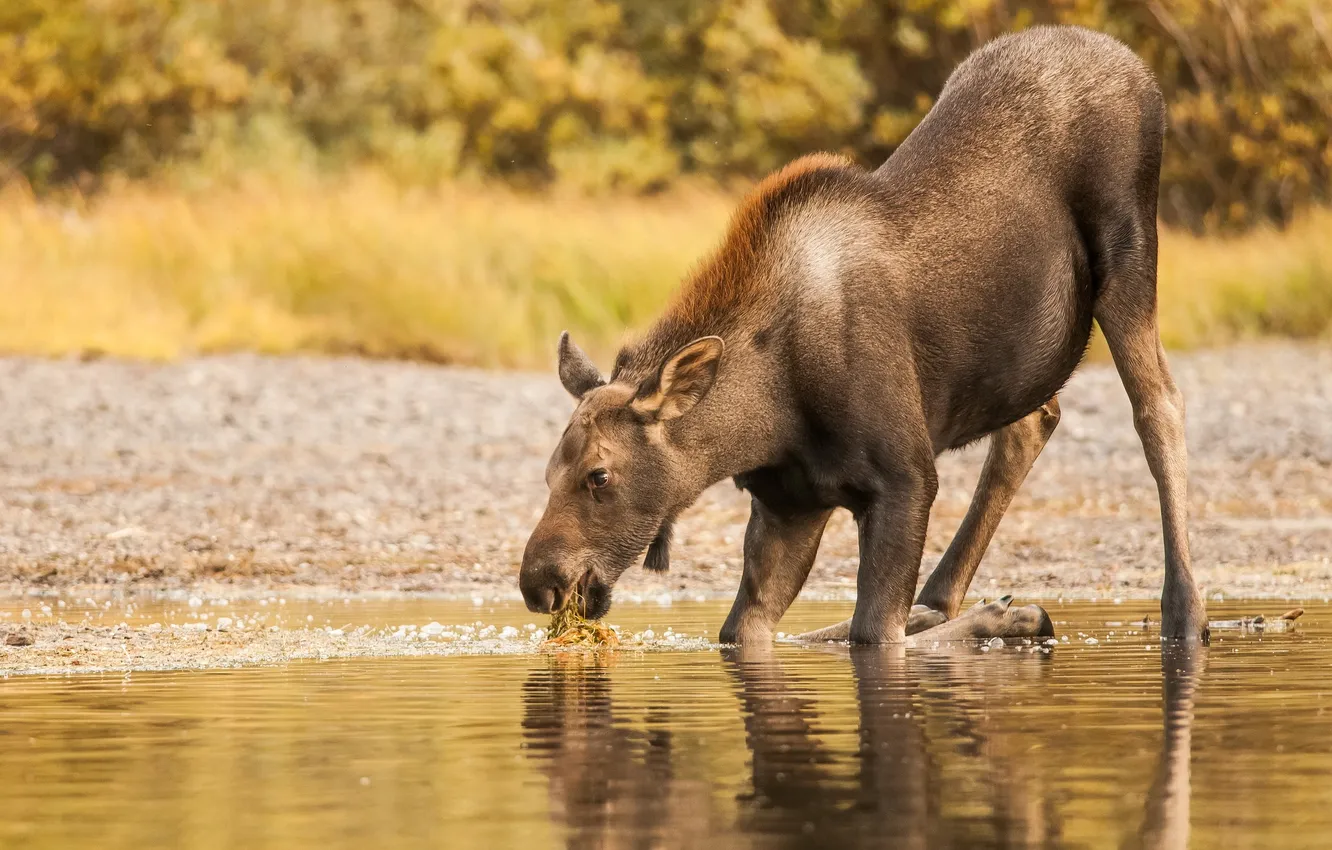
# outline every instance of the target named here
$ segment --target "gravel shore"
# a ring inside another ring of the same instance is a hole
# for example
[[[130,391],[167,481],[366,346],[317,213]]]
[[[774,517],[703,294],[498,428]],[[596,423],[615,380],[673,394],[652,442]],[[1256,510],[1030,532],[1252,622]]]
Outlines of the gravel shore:
[[[483,593],[514,597],[521,548],[544,503],[543,467],[572,407],[552,374],[508,374],[356,359],[269,358],[237,355],[168,364],[0,359],[0,590],[226,588],[230,595],[281,590],[314,593]],[[1207,596],[1326,598],[1332,589],[1332,348],[1273,345],[1174,355],[1171,364],[1188,401],[1194,563]],[[1085,366],[1061,395],[1064,419],[1007,516],[977,576],[977,593],[1009,592],[1028,598],[1146,598],[1160,593],[1162,554],[1156,491],[1138,444],[1125,394],[1112,367]],[[727,483],[712,489],[679,523],[670,574],[659,578],[634,569],[621,582],[625,592],[729,596],[738,582],[747,499]],[[984,453],[984,445],[940,458],[940,485],[923,573],[932,567],[964,512]],[[855,586],[855,535],[849,516],[839,515],[828,532],[807,593],[844,596]]]

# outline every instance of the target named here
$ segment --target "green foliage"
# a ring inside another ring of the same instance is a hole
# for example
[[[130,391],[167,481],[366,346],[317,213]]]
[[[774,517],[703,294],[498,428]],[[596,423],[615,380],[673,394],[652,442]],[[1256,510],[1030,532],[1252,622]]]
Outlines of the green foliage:
[[[1157,72],[1171,109],[1161,207],[1166,220],[1200,230],[1287,221],[1302,205],[1327,199],[1332,163],[1332,0],[545,0],[4,0],[0,16],[0,176],[21,176],[40,190],[75,180],[91,185],[108,175],[149,176],[171,169],[221,176],[255,169],[298,170],[373,163],[407,183],[432,183],[468,175],[536,186],[557,182],[594,190],[652,191],[686,175],[754,177],[804,152],[841,149],[874,164],[890,153],[928,109],[950,71],[971,49],[996,35],[1040,22],[1076,22],[1113,33],[1135,48]]]
[[[1071,0],[1068,19],[1104,30],[1131,44],[1157,71],[1170,108],[1170,126],[1163,171],[1162,213],[1167,219],[1197,230],[1245,226],[1268,220],[1287,223],[1298,209],[1312,201],[1327,201],[1332,183],[1332,0]]]

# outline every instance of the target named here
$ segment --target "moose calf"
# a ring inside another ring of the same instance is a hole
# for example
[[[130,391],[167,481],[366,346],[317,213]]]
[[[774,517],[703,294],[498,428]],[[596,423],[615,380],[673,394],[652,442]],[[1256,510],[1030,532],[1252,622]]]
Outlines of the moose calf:
[[[1148,69],[1129,49],[1108,36],[1073,27],[1037,27],[991,41],[958,65],[929,114],[881,167],[869,172],[833,155],[808,155],[763,180],[740,206],[718,251],[689,277],[665,312],[637,343],[621,351],[607,380],[564,334],[559,344],[559,376],[578,404],[546,470],[550,501],[524,552],[519,584],[531,610],[549,613],[576,597],[589,618],[605,614],[614,582],[645,550],[649,569],[666,569],[672,521],[710,485],[729,477],[752,495],[741,586],[720,638],[725,642],[765,642],[805,582],[830,512],[850,509],[858,525],[860,559],[854,617],[812,637],[893,643],[922,628],[935,638],[1048,633],[1049,621],[1039,609],[1009,609],[1006,599],[959,619],[965,593],[1001,516],[1059,420],[1058,393],[1084,355],[1094,318],[1103,331],[1128,394],[1162,508],[1166,566],[1162,602],[1163,636],[1205,639],[1208,620],[1191,572],[1188,546],[1184,409],[1159,341],[1156,310],[1157,198],[1164,123],[1163,99]],[[988,436],[991,444],[974,499],[954,540],[912,606],[936,481],[935,456]]]

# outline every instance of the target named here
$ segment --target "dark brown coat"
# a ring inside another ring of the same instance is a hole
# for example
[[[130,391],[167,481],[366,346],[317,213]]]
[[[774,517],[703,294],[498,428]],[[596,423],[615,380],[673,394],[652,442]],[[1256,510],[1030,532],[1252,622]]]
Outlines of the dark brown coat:
[[[1039,27],[993,41],[958,66],[928,116],[886,162],[872,173],[831,155],[806,156],[763,181],[741,205],[718,252],[691,276],[658,322],[618,357],[608,381],[563,337],[560,376],[579,404],[546,472],[552,499],[525,552],[520,583],[531,608],[550,611],[578,589],[590,614],[604,613],[614,579],[654,541],[648,561],[664,568],[671,521],[708,486],[729,476],[754,496],[742,586],[722,636],[727,641],[765,640],[804,582],[830,511],[847,507],[859,522],[861,553],[856,614],[835,636],[870,642],[899,641],[907,632],[940,453],[994,434],[989,460],[968,519],[918,602],[945,618],[955,619],[979,559],[1009,501],[1059,419],[1056,395],[1082,358],[1095,317],[1103,329],[1134,405],[1135,419],[1161,493],[1167,557],[1164,618],[1169,634],[1195,637],[1206,632],[1205,614],[1191,576],[1187,547],[1183,407],[1161,353],[1155,322],[1156,202],[1164,120],[1162,97],[1146,67],[1120,42],[1085,29]]]

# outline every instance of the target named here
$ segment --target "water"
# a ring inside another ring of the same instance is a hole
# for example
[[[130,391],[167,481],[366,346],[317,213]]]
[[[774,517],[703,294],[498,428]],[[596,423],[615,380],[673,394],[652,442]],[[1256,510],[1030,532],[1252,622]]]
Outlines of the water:
[[[1148,604],[1050,606],[1065,642],[1045,653],[1031,646],[942,652],[783,646],[750,650],[343,660],[246,669],[49,677],[15,676],[0,682],[0,847],[199,848],[270,847],[791,847],[1064,846],[1327,847],[1332,836],[1332,607],[1311,605],[1294,634],[1218,633],[1209,649],[1163,653],[1156,639],[1123,624],[1152,609]],[[444,603],[293,603],[286,616],[296,623],[325,608],[329,622],[380,623],[472,620],[519,624],[532,618],[518,606]],[[631,627],[715,633],[724,605],[619,606],[611,619]],[[798,629],[828,624],[849,610],[831,603],[799,606],[783,626]],[[1282,611],[1280,603],[1213,606],[1213,618]],[[170,619],[147,603],[130,615]]]

